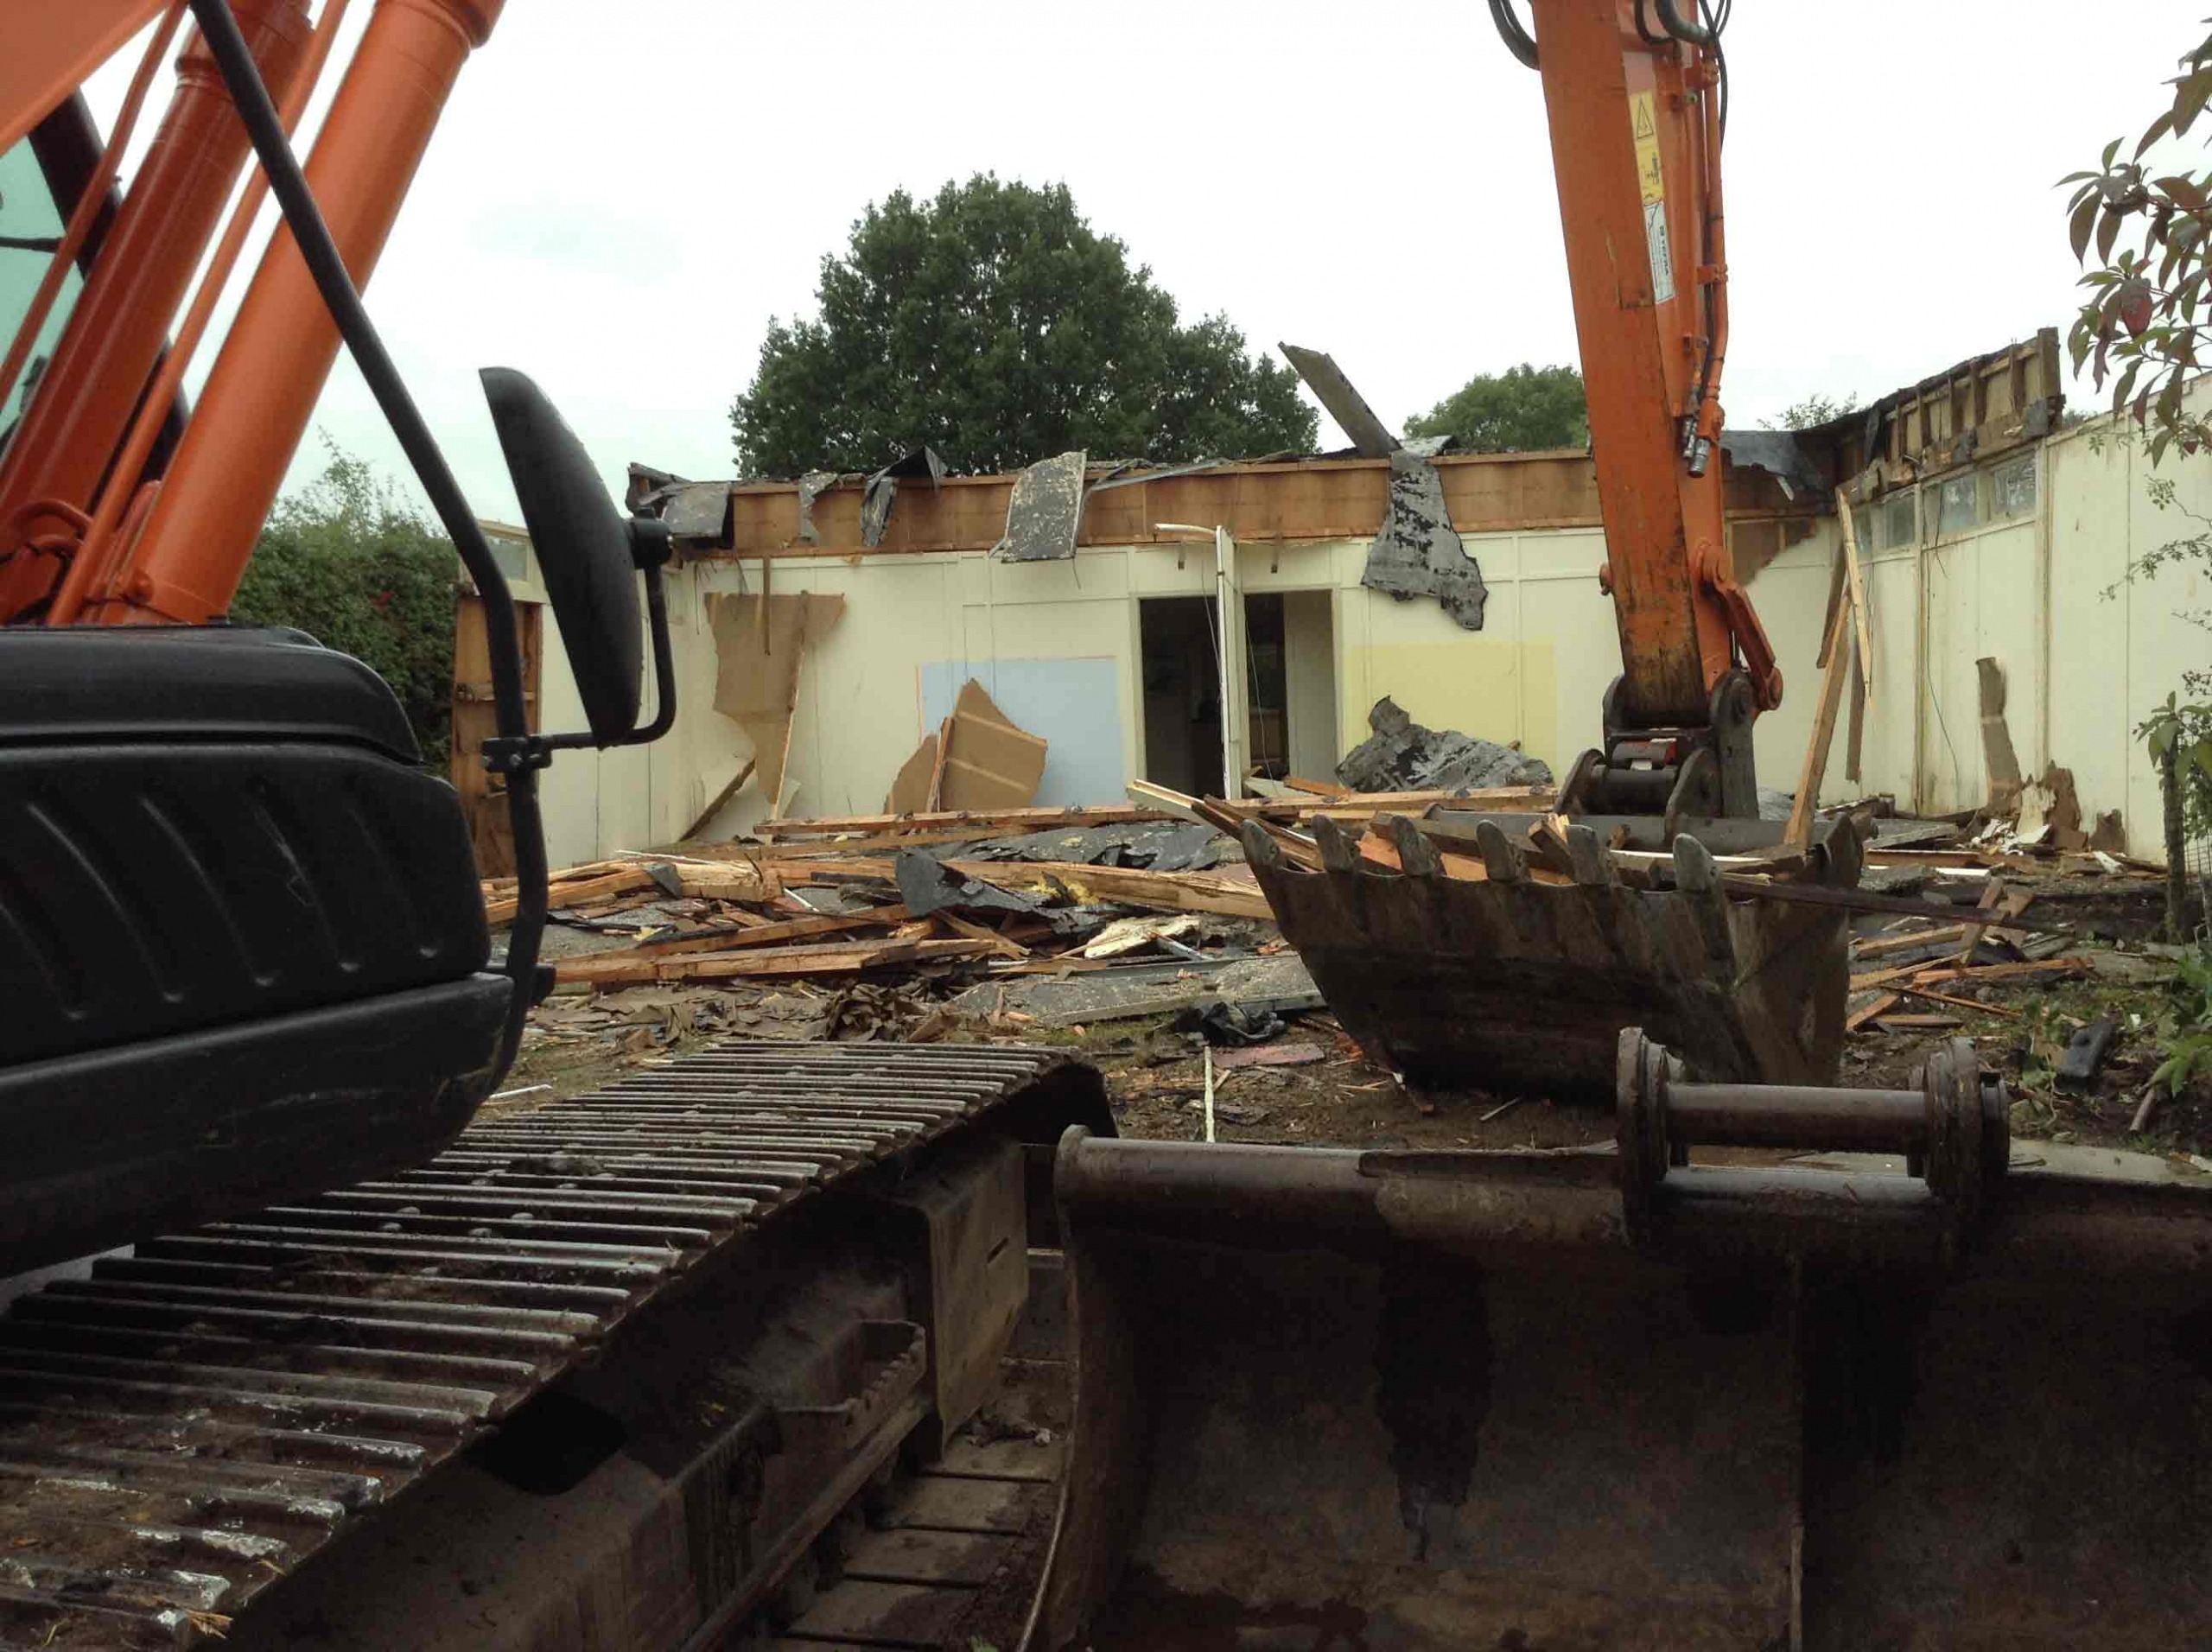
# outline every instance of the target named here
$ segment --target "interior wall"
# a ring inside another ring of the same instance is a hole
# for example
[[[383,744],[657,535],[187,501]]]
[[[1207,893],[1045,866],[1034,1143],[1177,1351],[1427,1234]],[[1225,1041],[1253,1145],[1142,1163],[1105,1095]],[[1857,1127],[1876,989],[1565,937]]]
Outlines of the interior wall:
[[[1286,688],[1290,772],[1303,778],[1329,780],[1340,754],[1338,746],[1337,662],[1334,632],[1335,594],[1326,590],[1286,591],[1283,597]]]

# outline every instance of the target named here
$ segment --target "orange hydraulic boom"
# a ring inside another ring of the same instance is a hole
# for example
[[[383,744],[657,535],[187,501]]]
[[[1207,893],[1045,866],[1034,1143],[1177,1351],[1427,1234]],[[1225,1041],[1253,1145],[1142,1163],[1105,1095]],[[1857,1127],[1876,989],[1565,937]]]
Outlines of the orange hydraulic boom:
[[[1614,599],[1624,669],[1605,705],[1604,747],[1579,763],[1566,791],[1567,805],[1599,812],[1755,815],[1749,731],[1753,716],[1780,703],[1783,683],[1771,646],[1734,572],[1725,530],[1719,388],[1729,332],[1720,165],[1727,79],[1719,37],[1726,16],[1694,0],[1534,0],[1532,38],[1506,0],[1491,0],[1492,13],[1515,55],[1541,72],[1609,558],[1600,579]]]

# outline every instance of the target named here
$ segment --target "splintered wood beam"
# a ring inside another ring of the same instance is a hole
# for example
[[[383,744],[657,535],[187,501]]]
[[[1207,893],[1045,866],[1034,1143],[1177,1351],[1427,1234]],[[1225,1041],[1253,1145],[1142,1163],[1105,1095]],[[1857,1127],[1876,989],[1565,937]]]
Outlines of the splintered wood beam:
[[[884,965],[979,957],[995,950],[988,943],[966,939],[893,939],[641,957],[633,953],[594,955],[562,959],[555,964],[557,981],[607,986],[746,977],[767,977],[847,973]]]
[[[874,815],[796,818],[762,823],[755,829],[761,837],[780,842],[799,837],[823,837],[852,834],[882,835],[942,830],[972,832],[1141,823],[1169,818],[1162,810],[1125,804],[1062,807],[1033,806],[995,810],[928,810],[904,815]]]
[[[695,837],[736,794],[755,771],[758,759],[748,756],[733,777],[718,792],[680,836],[686,840]]]
[[[1874,700],[1872,647],[1866,585],[1856,547],[1855,529],[1849,499],[1840,487],[1835,492],[1841,533],[1847,593],[1858,646],[1857,672],[1864,704],[1871,706]]]
[[[1847,662],[1842,643],[1850,606],[1847,601],[1839,604],[1830,620],[1826,643],[1819,702],[1784,839],[1786,843],[1803,850],[1810,846],[1812,821],[1817,808],[1817,797],[1833,739]]]

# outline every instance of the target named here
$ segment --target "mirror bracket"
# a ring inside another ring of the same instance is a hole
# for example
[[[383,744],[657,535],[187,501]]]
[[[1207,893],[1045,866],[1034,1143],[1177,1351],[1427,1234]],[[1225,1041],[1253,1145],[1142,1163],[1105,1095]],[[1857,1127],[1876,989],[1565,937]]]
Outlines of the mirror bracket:
[[[486,739],[481,745],[482,761],[487,772],[505,775],[548,768],[556,750],[588,748],[606,749],[653,742],[672,727],[676,711],[675,673],[662,570],[671,556],[668,526],[658,518],[633,517],[626,524],[632,559],[644,578],[654,666],[656,712],[653,720],[609,739],[586,731],[550,735],[534,733]]]

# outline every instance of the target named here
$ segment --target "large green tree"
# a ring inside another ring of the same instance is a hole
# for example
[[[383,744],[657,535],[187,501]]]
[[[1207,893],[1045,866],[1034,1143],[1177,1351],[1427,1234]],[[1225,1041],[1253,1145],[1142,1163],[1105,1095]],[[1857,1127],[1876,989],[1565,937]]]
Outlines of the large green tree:
[[[1578,369],[1571,365],[1535,366],[1524,363],[1498,374],[1478,373],[1453,395],[1406,421],[1408,437],[1452,435],[1466,449],[1486,452],[1522,452],[1586,446],[1589,434],[1584,383]]]
[[[1297,395],[1295,373],[1249,354],[1243,334],[1219,315],[1185,325],[1144,265],[1131,267],[1123,242],[1091,228],[1062,184],[1040,188],[983,174],[921,201],[899,190],[870,206],[853,227],[845,253],[823,258],[815,319],[771,322],[753,382],[731,408],[740,469],[755,476],[874,468],[917,443],[927,443],[959,470],[979,473],[1011,469],[1070,448],[1106,457],[1172,461],[1312,448],[1318,416]]]
[[[253,557],[229,608],[235,623],[296,627],[327,646],[364,660],[392,686],[431,766],[443,770],[449,739],[458,557],[452,543],[364,461],[328,443],[328,462],[317,480],[279,499],[265,523]]]

